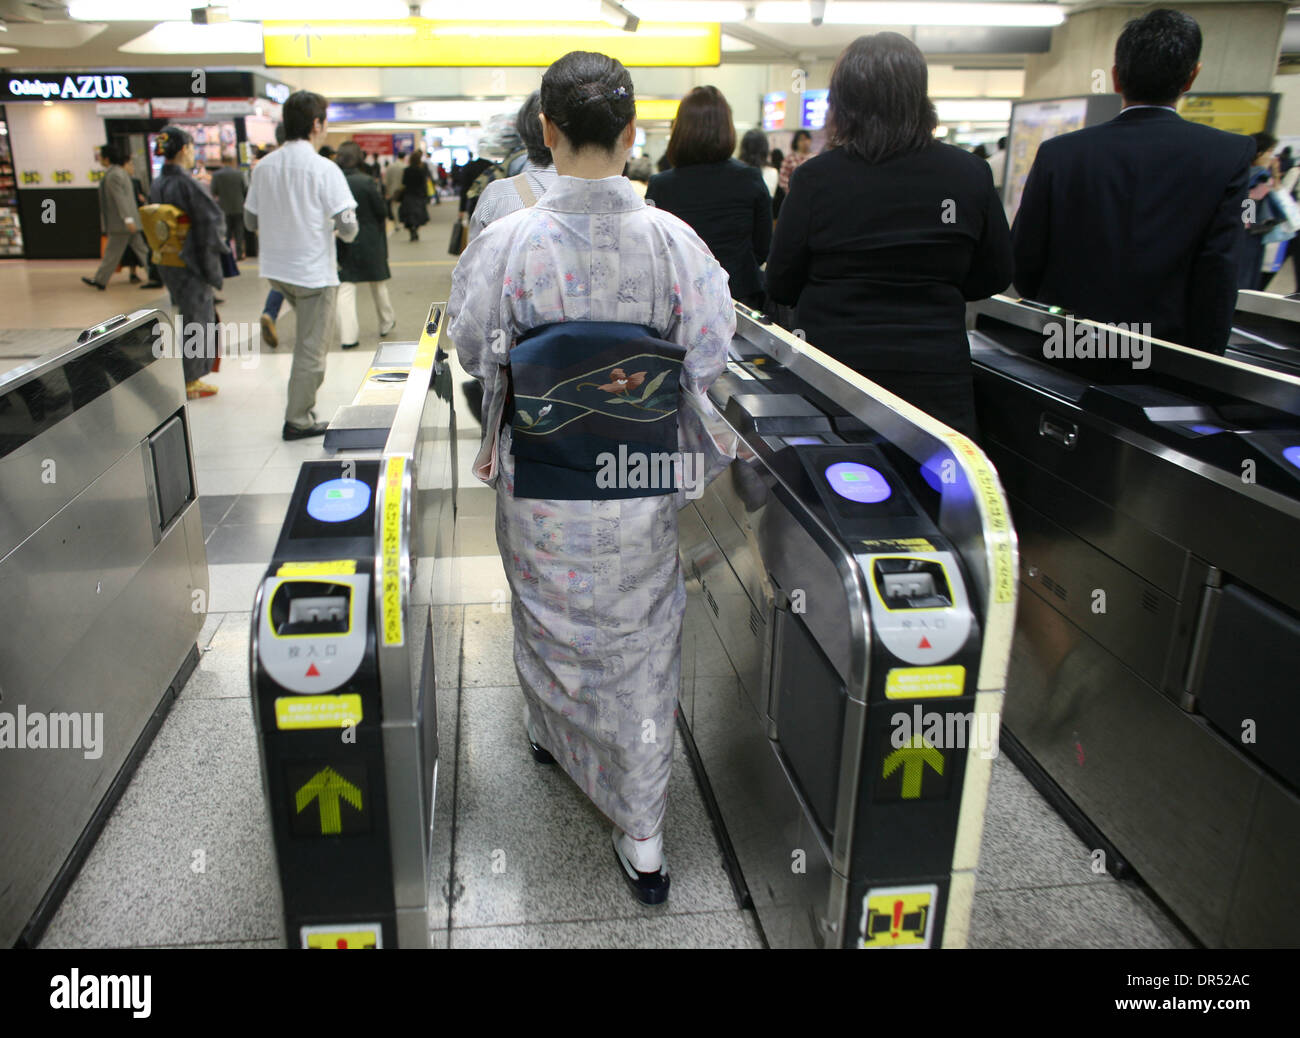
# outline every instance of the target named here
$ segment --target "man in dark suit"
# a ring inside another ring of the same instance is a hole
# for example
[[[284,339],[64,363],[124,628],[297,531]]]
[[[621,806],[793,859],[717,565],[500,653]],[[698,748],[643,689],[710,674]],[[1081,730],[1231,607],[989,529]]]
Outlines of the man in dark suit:
[[[1050,139],[1041,145],[1026,183],[1012,231],[1015,259],[1015,287],[1022,295],[1103,322],[1150,324],[1153,336],[1218,354],[1224,352],[1236,299],[1237,255],[1243,234],[1243,202],[1255,143],[1249,138],[1183,120],[1173,109],[1179,96],[1189,90],[1200,69],[1201,32],[1194,19],[1180,12],[1160,8],[1126,24],[1116,45],[1112,82],[1125,101],[1120,114],[1107,123]]]

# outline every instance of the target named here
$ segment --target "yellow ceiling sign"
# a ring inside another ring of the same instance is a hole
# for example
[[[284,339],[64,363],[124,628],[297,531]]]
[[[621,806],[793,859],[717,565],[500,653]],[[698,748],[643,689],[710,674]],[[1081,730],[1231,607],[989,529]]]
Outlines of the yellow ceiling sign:
[[[410,18],[401,20],[367,20],[306,22],[264,21],[264,64],[269,67],[544,67],[574,49],[605,53],[630,67],[718,66],[721,59],[719,24],[641,23],[636,33],[628,33],[602,22],[455,22]]]
[[[639,122],[654,121],[670,121],[675,120],[680,103],[679,99],[651,99],[636,99],[636,117]]]

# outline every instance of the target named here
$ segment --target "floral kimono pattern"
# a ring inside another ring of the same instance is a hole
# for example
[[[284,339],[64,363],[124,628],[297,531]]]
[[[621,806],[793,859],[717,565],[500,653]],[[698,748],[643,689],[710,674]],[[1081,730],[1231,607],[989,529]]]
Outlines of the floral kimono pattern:
[[[565,321],[607,321],[643,325],[685,350],[680,381],[679,450],[702,456],[705,479],[714,478],[734,457],[735,445],[704,393],[723,369],[736,322],[726,274],[698,236],[678,218],[645,205],[624,177],[589,180],[561,176],[536,205],[496,221],[469,245],[453,274],[449,331],[463,367],[484,383],[484,447],[477,468],[497,490],[497,540],[512,593],[515,663],[536,736],[603,813],[633,838],[648,838],[662,830],[672,754],[685,595],[678,554],[676,513],[684,494],[599,501],[515,499],[510,425],[498,434],[505,386],[501,368],[519,337],[538,326]],[[604,371],[607,386],[630,389],[636,373]]]

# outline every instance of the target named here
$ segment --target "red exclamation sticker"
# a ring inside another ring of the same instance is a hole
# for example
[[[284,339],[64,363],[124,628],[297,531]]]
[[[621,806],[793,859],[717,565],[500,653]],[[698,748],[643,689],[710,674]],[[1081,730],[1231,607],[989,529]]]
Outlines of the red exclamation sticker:
[[[895,900],[893,908],[893,929],[892,936],[897,939],[901,926],[901,921],[904,905],[901,900]]]

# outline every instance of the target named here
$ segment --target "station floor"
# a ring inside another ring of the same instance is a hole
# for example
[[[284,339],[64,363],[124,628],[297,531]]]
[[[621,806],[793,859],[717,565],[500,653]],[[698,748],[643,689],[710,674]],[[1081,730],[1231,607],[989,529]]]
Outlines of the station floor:
[[[189,403],[211,588],[199,663],[44,935],[43,947],[284,947],[272,843],[262,797],[247,677],[250,611],[302,460],[321,456],[320,440],[285,444],[280,436],[290,353],[263,349],[254,367],[228,357],[212,380],[220,394]],[[762,947],[754,913],[737,907],[696,781],[678,739],[665,841],[673,882],[668,905],[651,909],[635,903],[614,867],[608,823],[559,770],[535,765],[526,747],[512,657],[510,616],[500,601],[508,591],[494,544],[491,491],[470,478],[465,459],[460,476],[462,507],[473,517],[461,533],[462,601],[438,609],[439,651],[459,653],[463,683],[439,699],[440,749],[435,852],[445,863],[429,895],[433,947]],[[994,763],[971,928],[972,948],[1186,948],[1194,943],[1141,884],[1091,872],[1089,851],[1003,754]],[[79,283],[93,262],[0,262],[0,371],[65,340],[67,333],[143,306],[168,306],[164,295],[140,290],[119,273],[103,294]],[[399,324],[391,342],[415,339],[430,301],[447,299],[454,259],[445,252],[455,205],[442,205],[415,244],[400,229],[390,237],[391,290]],[[360,297],[361,348],[344,354],[334,343],[317,404],[323,419],[352,398],[377,343],[378,321],[365,293]],[[221,292],[223,320],[256,322],[266,289],[251,259]],[[294,317],[287,310],[280,323],[282,342],[292,343]],[[473,420],[461,427],[467,446],[478,442]]]

